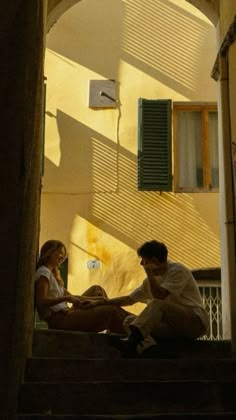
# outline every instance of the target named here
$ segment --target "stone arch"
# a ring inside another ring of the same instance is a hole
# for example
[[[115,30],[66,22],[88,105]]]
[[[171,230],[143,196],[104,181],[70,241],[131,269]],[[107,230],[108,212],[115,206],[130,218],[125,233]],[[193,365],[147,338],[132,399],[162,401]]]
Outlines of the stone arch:
[[[49,32],[51,28],[64,13],[70,8],[82,0],[48,0],[48,11],[47,28],[47,32]],[[194,6],[198,9],[216,26],[219,16],[219,0],[185,0]]]
[[[82,0],[48,0],[48,7],[47,26],[47,32],[49,32],[51,28],[64,13],[70,8]]]
[[[203,13],[212,23],[215,27],[217,25],[219,17],[219,0],[186,0],[187,2],[191,4]]]

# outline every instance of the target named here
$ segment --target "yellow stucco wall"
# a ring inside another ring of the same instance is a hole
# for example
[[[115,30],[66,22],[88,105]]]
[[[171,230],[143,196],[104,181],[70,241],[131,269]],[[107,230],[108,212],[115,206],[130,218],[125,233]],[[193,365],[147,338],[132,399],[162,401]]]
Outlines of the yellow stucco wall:
[[[170,98],[174,101],[216,101],[216,83],[209,77],[215,58],[215,30],[211,23],[196,9],[183,0],[84,0],[73,7],[63,15],[48,35],[45,72],[47,79],[45,174],[43,181],[41,216],[41,243],[50,238],[58,238],[66,243],[69,253],[69,289],[79,294],[91,284],[101,283],[111,296],[126,293],[135,287],[143,278],[143,272],[136,255],[136,248],[145,241],[154,238],[165,242],[169,248],[170,258],[181,261],[191,268],[220,266],[218,193],[187,194],[144,192],[137,192],[137,101],[139,97],[151,99],[165,99]],[[115,109],[92,110],[88,106],[89,81],[94,79],[116,79],[118,84],[119,106]],[[101,269],[88,270],[86,262],[91,259],[100,259]]]

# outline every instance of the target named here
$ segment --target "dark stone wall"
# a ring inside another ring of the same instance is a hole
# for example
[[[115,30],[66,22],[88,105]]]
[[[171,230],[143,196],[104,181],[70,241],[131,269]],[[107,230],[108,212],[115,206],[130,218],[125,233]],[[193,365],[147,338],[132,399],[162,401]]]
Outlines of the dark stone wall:
[[[0,33],[0,49],[1,53],[0,68],[0,101],[1,123],[0,150],[0,192],[1,208],[0,227],[1,247],[0,272],[1,282],[0,305],[1,310],[0,325],[0,335],[1,339],[0,352],[0,418],[8,419],[15,418],[18,385],[22,378],[26,356],[30,354],[33,324],[33,283],[38,242],[40,197],[40,183],[42,100],[41,100],[43,73],[44,41],[44,10],[46,3],[41,0],[1,0],[0,11],[1,20]]]

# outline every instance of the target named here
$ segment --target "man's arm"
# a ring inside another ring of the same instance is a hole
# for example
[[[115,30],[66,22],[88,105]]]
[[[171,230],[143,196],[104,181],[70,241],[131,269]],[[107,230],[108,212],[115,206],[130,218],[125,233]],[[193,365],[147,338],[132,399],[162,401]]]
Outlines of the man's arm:
[[[129,306],[134,304],[133,300],[127,295],[128,296],[123,296],[109,299],[104,297],[93,300],[89,298],[88,298],[81,303],[81,307],[85,309],[88,309],[92,307],[103,305],[111,304],[119,306]]]
[[[109,299],[108,298],[108,302],[119,306],[130,306],[134,304],[133,300],[131,299],[129,295],[127,295],[125,296],[117,297]]]

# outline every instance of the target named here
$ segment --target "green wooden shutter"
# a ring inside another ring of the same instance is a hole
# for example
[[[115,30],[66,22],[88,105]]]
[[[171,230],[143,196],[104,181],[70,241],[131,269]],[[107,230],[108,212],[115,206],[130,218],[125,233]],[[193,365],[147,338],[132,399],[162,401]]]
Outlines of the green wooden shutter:
[[[171,136],[171,100],[150,100],[139,98],[138,127],[139,127],[138,134],[138,190],[171,191],[172,189]]]

